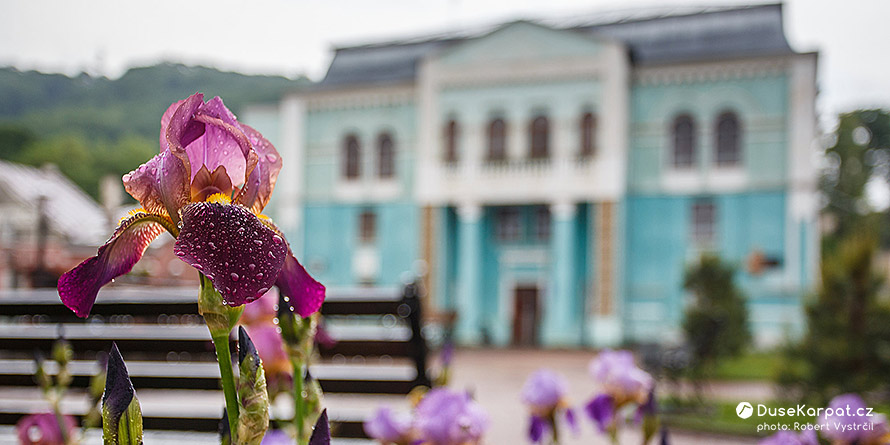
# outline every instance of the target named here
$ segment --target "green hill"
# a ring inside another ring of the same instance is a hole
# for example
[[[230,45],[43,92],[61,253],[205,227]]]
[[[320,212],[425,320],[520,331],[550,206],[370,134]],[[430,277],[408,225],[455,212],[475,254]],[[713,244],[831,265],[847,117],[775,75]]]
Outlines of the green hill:
[[[200,90],[208,98],[219,95],[236,115],[247,105],[277,101],[282,94],[308,84],[307,78],[291,79],[279,76],[251,76],[204,67],[191,67],[179,64],[166,63],[148,67],[132,68],[117,80],[83,74],[76,77],[0,67],[0,158],[37,166],[50,162],[58,165],[60,170],[94,197],[98,195],[99,179],[105,175],[122,175],[157,153],[161,115],[171,103]]]
[[[279,76],[251,76],[208,68],[167,63],[153,66],[131,69],[118,79],[98,78],[83,74],[73,78],[58,74],[46,74],[33,71],[20,71],[14,68],[0,68],[0,123],[12,123],[21,125],[41,135],[75,132],[91,137],[115,139],[129,135],[156,137],[159,129],[159,118],[168,105],[197,91],[204,92],[206,97],[221,96],[229,108],[236,113],[247,104],[274,101],[286,91],[298,88],[307,83],[306,79],[294,80]]]

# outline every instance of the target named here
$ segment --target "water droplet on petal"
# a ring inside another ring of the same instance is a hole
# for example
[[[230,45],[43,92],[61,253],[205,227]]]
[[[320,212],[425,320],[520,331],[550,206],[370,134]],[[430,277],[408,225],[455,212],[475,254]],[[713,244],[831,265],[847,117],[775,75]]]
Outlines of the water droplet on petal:
[[[248,266],[249,270],[251,271],[255,270],[256,266],[255,264],[251,263]]]
[[[278,159],[276,155],[271,153],[266,155],[266,158],[268,162],[274,162]]]
[[[240,277],[237,273],[233,272],[231,274],[230,272],[230,277],[233,281],[237,281],[241,278]]]
[[[253,240],[254,244],[258,245],[256,246],[261,246],[263,245],[263,241],[258,239],[254,239],[256,240]]]
[[[211,249],[216,250],[217,247],[216,246],[214,242],[211,241],[206,244],[211,248]]]
[[[264,276],[264,274],[260,272],[261,273],[257,273],[256,276],[257,279],[262,279]]]
[[[276,235],[274,235],[272,239],[273,239],[273,242],[277,244],[281,244],[283,241],[283,240],[280,236]]]
[[[273,259],[275,258],[275,254],[271,251],[269,251],[268,254],[269,257]]]

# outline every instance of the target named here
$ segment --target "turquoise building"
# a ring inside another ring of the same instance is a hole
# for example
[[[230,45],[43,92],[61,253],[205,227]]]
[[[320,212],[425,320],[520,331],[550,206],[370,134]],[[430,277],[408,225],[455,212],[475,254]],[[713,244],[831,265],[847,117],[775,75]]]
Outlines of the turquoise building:
[[[311,272],[328,286],[395,286],[408,277],[422,275],[432,309],[455,313],[454,334],[465,344],[572,346],[679,340],[682,314],[691,297],[681,288],[684,269],[708,251],[739,266],[738,281],[747,293],[754,337],[761,344],[775,343],[802,330],[802,301],[817,279],[818,245],[815,140],[816,53],[796,53],[785,40],[781,5],[760,5],[633,17],[567,26],[528,21],[509,22],[484,32],[436,36],[337,48],[325,78],[271,106],[251,107],[243,117],[275,142],[285,162],[270,210]],[[769,265],[757,274],[747,270],[752,258]]]

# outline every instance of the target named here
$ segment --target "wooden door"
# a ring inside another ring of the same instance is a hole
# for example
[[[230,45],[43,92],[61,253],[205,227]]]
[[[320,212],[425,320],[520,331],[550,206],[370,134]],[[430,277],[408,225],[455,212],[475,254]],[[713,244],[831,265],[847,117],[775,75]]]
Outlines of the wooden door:
[[[539,292],[537,286],[516,286],[514,293],[513,344],[519,346],[532,346],[537,344],[538,312],[538,298]]]

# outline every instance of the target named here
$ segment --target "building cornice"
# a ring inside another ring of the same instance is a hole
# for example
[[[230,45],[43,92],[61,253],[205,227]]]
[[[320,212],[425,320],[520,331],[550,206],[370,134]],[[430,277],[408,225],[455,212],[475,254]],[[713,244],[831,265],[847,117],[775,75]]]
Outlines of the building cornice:
[[[308,111],[347,109],[364,109],[388,106],[412,104],[415,100],[416,88],[412,82],[396,85],[361,87],[348,87],[340,89],[308,91],[298,93],[293,96],[305,102]]]
[[[715,60],[706,62],[688,63],[643,67],[638,67],[633,70],[633,80],[634,86],[643,86],[685,84],[749,78],[767,77],[781,75],[787,73],[793,61],[798,58],[807,57],[816,57],[815,53],[800,54],[728,60]]]

